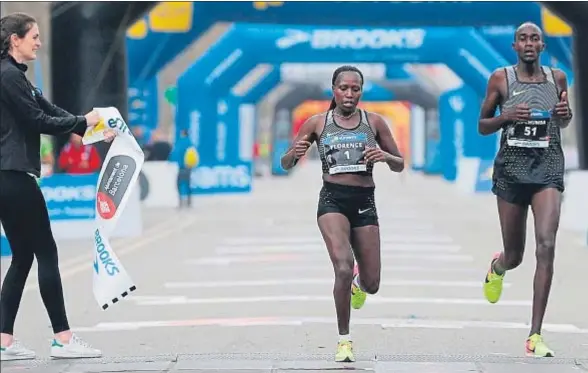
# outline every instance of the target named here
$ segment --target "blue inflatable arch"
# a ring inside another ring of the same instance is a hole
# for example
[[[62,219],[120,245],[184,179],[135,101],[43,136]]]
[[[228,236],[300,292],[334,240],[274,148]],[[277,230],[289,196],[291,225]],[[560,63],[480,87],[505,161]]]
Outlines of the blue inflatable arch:
[[[233,90],[223,98],[223,115],[218,118],[225,123],[239,123],[239,144],[240,150],[239,159],[243,161],[252,161],[246,153],[248,148],[252,148],[253,143],[258,136],[259,127],[255,104],[283,80],[296,87],[290,95],[299,91],[307,92],[306,99],[330,99],[332,93],[329,82],[329,90],[315,88],[324,87],[325,83],[307,84],[293,83],[287,79],[283,79],[282,74],[288,74],[287,70],[283,72],[279,65],[274,65],[271,70],[250,88],[248,92],[241,95],[236,95]],[[395,99],[394,94],[389,90],[376,83],[367,80],[364,85],[363,99],[369,101],[390,101]],[[279,151],[282,139],[289,142],[292,131],[291,122],[287,128],[280,128],[273,132],[272,141],[272,152]],[[401,78],[403,83],[411,76],[404,71],[402,66],[391,65],[386,67],[386,75]],[[291,111],[303,101],[297,101],[289,108],[291,117]],[[285,122],[274,118],[274,123],[282,124]],[[405,99],[407,100],[414,99],[418,101],[419,97],[413,96]],[[312,70],[312,63],[309,67],[316,76],[317,70]],[[319,76],[324,74],[317,72]],[[374,74],[368,72],[369,76]],[[254,128],[250,128],[252,124]]]
[[[167,64],[217,22],[252,22],[286,24],[347,26],[352,25],[360,27],[420,27],[424,25],[445,26],[491,26],[518,25],[528,20],[542,26],[541,6],[533,2],[508,2],[504,3],[482,2],[364,2],[351,1],[347,2],[319,2],[307,3],[287,2],[269,3],[260,9],[255,2],[233,2],[229,8],[221,2],[189,2],[180,19],[175,22],[173,29],[162,28],[154,30],[148,26],[149,14],[142,19],[144,32],[134,33],[127,37],[128,65],[129,80],[132,84],[137,80],[148,80],[155,75]],[[571,56],[571,37],[551,37],[547,36],[546,41],[551,54],[570,69],[572,65]],[[183,24],[184,28],[178,28],[178,24]],[[363,9],[358,13],[357,8]]]
[[[263,25],[235,24],[193,65],[178,80],[178,109],[176,117],[176,129],[191,128],[200,134],[194,138],[216,139],[216,134],[237,131],[238,123],[219,122],[219,103],[233,85],[259,63],[279,64],[285,62],[330,62],[345,61],[368,62],[378,60],[393,64],[416,63],[445,63],[482,97],[485,92],[485,86],[492,70],[508,63],[472,28],[442,28],[388,29],[367,30],[363,29],[336,29],[320,27],[267,27]],[[227,153],[239,151],[228,144],[223,148],[227,151],[219,157],[218,141],[196,143],[201,156],[201,165],[205,167],[221,164],[228,159],[239,159],[236,155]],[[444,48],[445,54],[438,53],[439,48]]]

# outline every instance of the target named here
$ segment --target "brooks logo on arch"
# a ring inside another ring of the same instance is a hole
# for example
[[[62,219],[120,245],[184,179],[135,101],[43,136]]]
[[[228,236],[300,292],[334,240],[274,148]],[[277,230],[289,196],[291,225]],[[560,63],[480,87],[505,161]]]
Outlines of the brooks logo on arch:
[[[420,48],[423,44],[426,33],[425,29],[374,29],[370,30],[360,29],[321,29],[309,31],[294,29],[287,29],[284,36],[280,38],[276,41],[276,46],[281,49],[287,49],[300,44],[309,43],[311,48],[316,49],[328,49],[332,48],[353,49],[387,49],[391,48],[410,49]]]

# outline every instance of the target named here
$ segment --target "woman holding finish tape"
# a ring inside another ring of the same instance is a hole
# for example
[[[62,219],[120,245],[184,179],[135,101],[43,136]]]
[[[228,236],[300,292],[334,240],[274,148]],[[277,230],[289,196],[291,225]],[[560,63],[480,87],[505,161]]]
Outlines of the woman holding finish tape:
[[[83,136],[87,126],[95,126],[100,120],[98,113],[93,111],[83,116],[76,116],[50,103],[26,78],[27,62],[36,59],[36,52],[41,46],[38,26],[34,17],[21,13],[14,13],[1,18],[0,25],[0,219],[12,252],[12,260],[3,283],[0,299],[0,361],[34,359],[35,353],[19,344],[13,337],[13,329],[26,281],[35,257],[38,263],[38,279],[41,296],[48,313],[55,335],[51,345],[51,356],[55,358],[78,358],[101,357],[101,351],[92,348],[71,332],[66,314],[61,279],[58,264],[57,248],[51,229],[49,217],[44,198],[36,179],[40,177],[40,134],[57,135],[73,132]],[[107,139],[112,140],[115,134],[110,132]]]

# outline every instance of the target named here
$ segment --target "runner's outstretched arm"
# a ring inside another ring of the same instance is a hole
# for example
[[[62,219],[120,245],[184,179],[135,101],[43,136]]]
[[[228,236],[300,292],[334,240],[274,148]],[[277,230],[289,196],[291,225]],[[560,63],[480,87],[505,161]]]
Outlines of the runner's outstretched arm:
[[[305,154],[308,149],[316,139],[315,132],[317,114],[307,120],[301,127],[290,148],[281,158],[281,165],[284,170],[288,170],[294,167],[302,156]]]

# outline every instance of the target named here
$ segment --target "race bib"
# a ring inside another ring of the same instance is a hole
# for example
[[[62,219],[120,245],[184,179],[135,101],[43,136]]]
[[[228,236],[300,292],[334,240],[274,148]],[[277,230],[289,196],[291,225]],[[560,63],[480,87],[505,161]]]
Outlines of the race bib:
[[[551,119],[551,114],[547,111],[541,111],[535,110],[531,112],[530,119],[526,121],[515,122],[507,131],[507,145],[512,147],[531,148],[547,148],[549,145],[549,134],[548,130]]]
[[[329,166],[329,174],[364,172],[368,169],[364,161],[364,153],[367,142],[367,135],[364,133],[344,133],[346,134],[327,136],[324,141],[324,147],[325,157]]]

